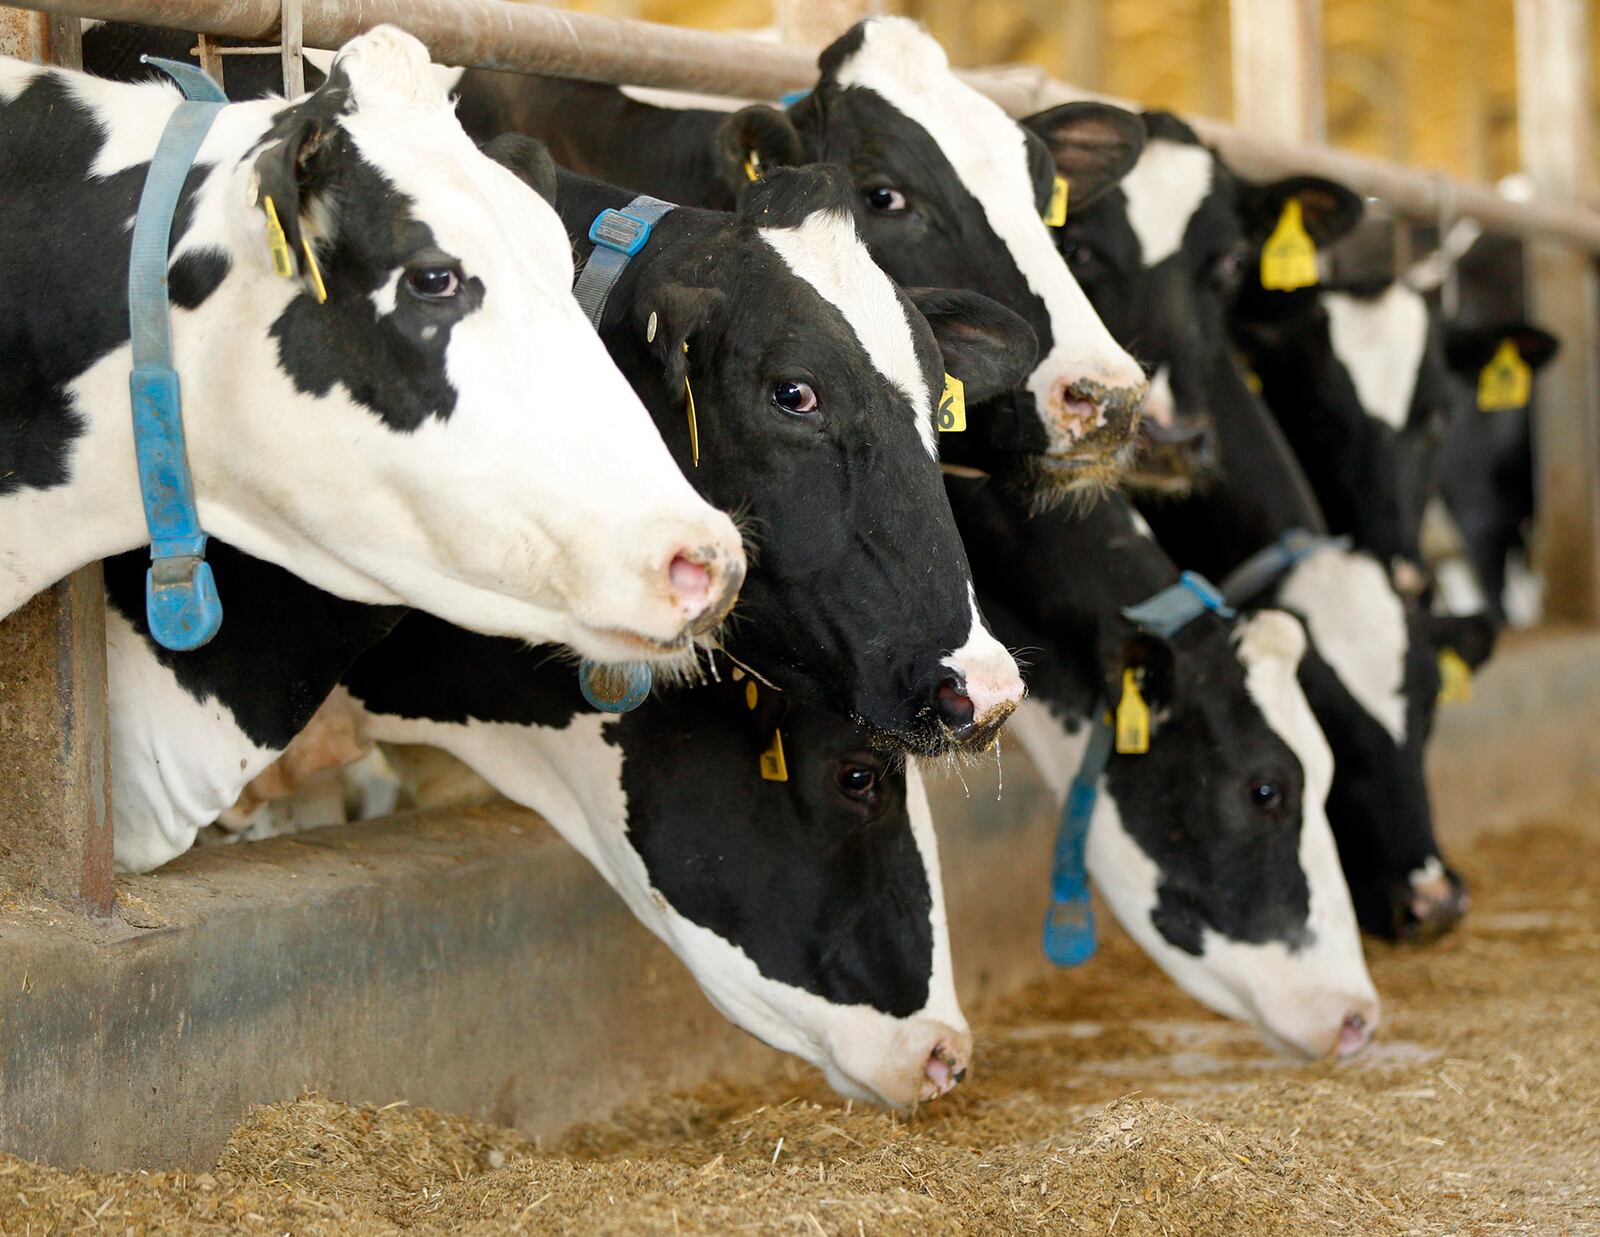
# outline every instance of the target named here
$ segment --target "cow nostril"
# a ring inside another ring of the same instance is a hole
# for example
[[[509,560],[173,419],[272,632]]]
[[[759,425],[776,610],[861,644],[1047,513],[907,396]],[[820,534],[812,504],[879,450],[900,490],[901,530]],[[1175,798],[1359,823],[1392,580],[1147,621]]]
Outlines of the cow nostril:
[[[1349,1057],[1361,1051],[1370,1040],[1371,1032],[1367,1016],[1359,1011],[1351,1011],[1343,1018],[1335,1049],[1335,1056],[1341,1059]]]
[[[948,680],[941,684],[936,693],[936,704],[941,722],[956,738],[963,738],[971,734],[975,727],[976,711],[974,703],[959,682]]]
[[[678,600],[687,610],[696,613],[703,609],[710,598],[711,586],[711,573],[705,563],[680,550],[669,563],[668,576],[672,589]]]
[[[1082,438],[1105,423],[1104,409],[1100,400],[1083,389],[1077,382],[1064,380],[1055,387],[1054,400],[1058,414],[1068,432],[1075,438]]]
[[[947,1094],[963,1081],[966,1075],[966,1068],[949,1048],[941,1043],[930,1052],[924,1063],[924,1075],[927,1084],[922,1088],[921,1099],[928,1100]]]

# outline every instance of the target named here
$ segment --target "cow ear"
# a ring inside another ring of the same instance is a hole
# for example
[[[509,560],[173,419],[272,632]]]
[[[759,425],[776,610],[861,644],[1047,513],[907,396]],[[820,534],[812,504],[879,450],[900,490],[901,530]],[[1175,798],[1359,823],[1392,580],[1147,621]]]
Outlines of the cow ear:
[[[1106,104],[1091,102],[1070,102],[1023,119],[1023,126],[1043,140],[1053,159],[1056,170],[1069,182],[1068,211],[1083,207],[1120,181],[1133,167],[1143,149],[1147,132],[1138,114]]]
[[[1037,338],[1028,323],[1015,313],[981,294],[955,289],[906,288],[907,295],[926,318],[942,351],[946,371],[964,383],[966,400],[976,404],[1020,386],[1034,366],[1038,349]]]
[[[1494,620],[1484,614],[1462,616],[1430,615],[1427,620],[1430,640],[1438,651],[1452,651],[1474,670],[1484,664],[1492,653],[1499,630]]]
[[[1106,698],[1114,713],[1123,696],[1126,671],[1133,671],[1139,693],[1151,711],[1171,707],[1177,692],[1177,659],[1172,645],[1167,639],[1128,625],[1119,630],[1110,656],[1106,662]]]
[[[275,265],[281,259],[302,272],[305,260],[301,225],[321,187],[330,183],[329,144],[337,129],[337,118],[352,107],[348,76],[336,65],[324,83],[299,102],[278,113],[253,166],[257,208],[268,215],[268,237],[272,240],[271,220],[274,216],[282,230],[288,254],[274,254]]]
[[[1550,333],[1529,323],[1518,321],[1498,326],[1464,326],[1454,323],[1446,324],[1444,331],[1444,345],[1446,362],[1453,371],[1475,382],[1478,372],[1492,359],[1502,340],[1510,339],[1516,344],[1520,357],[1535,371],[1547,364],[1560,350],[1560,341]]]
[[[717,130],[715,153],[719,172],[735,193],[772,168],[797,165],[806,161],[804,147],[798,132],[787,114],[782,110],[759,104],[746,107],[728,117]]]
[[[636,297],[634,308],[635,325],[662,366],[665,380],[670,389],[680,388],[688,372],[686,346],[709,321],[724,299],[719,290],[676,284],[667,284]]]
[[[1247,187],[1241,191],[1240,208],[1246,235],[1256,245],[1263,244],[1273,231],[1282,215],[1285,202],[1292,197],[1300,202],[1304,227],[1318,248],[1323,248],[1351,232],[1361,220],[1363,209],[1362,199],[1355,192],[1336,182],[1319,177],[1295,176],[1267,184]]]
[[[524,134],[506,133],[493,139],[481,147],[482,153],[497,163],[505,167],[552,205],[556,204],[557,190],[557,178],[555,164],[544,144]]]

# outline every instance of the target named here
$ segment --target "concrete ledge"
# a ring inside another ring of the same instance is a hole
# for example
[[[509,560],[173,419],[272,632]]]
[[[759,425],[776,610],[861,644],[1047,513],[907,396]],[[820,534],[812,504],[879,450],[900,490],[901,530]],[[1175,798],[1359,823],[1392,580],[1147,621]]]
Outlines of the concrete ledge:
[[[59,1164],[104,1168],[208,1166],[243,1110],[315,1087],[342,1099],[383,1103],[403,1099],[547,1134],[661,1090],[767,1067],[775,1056],[713,1011],[672,955],[641,929],[589,867],[536,818],[507,806],[433,813],[196,852],[156,874],[119,882],[120,917],[101,926],[42,907],[0,907],[0,1149]],[[1515,640],[1479,679],[1474,703],[1441,716],[1432,769],[1442,834],[1449,840],[1557,805],[1600,769],[1600,634],[1553,634]],[[1015,744],[1006,749],[1002,803],[993,764],[931,778],[960,987],[968,1004],[1011,990],[1046,971],[1037,946],[1056,809]]]

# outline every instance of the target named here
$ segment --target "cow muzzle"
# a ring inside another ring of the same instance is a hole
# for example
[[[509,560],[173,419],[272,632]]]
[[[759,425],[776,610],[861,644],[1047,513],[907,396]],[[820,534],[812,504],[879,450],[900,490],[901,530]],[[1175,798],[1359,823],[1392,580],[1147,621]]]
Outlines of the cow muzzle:
[[[1424,944],[1433,942],[1453,931],[1465,915],[1470,903],[1469,895],[1459,875],[1448,869],[1436,857],[1409,875],[1407,883],[1394,889],[1391,895],[1391,916],[1395,939],[1409,943]]]

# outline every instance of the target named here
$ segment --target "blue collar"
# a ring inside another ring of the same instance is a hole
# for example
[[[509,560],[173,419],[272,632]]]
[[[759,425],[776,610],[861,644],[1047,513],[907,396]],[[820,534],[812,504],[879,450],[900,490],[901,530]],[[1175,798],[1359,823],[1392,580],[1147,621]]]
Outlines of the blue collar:
[[[1044,924],[1043,943],[1047,958],[1060,968],[1081,965],[1093,955],[1098,945],[1086,865],[1086,842],[1100,787],[1113,747],[1113,730],[1109,708],[1101,706],[1091,726],[1087,747],[1068,791],[1057,835],[1052,866],[1051,899]],[[1201,575],[1185,571],[1177,582],[1138,604],[1124,609],[1123,615],[1151,633],[1167,639],[1175,635],[1198,616],[1208,612],[1230,619],[1236,613],[1224,603],[1222,594]]]
[[[168,279],[172,219],[186,178],[209,128],[228,100],[218,85],[202,71],[182,63],[145,56],[140,59],[168,74],[186,95],[165,126],[143,187],[131,243],[128,288],[132,366],[130,389],[136,458],[152,560],[146,579],[147,624],[152,638],[169,650],[188,651],[206,644],[219,630],[223,614],[210,566],[203,560],[208,536],[201,530],[185,448],[179,378],[173,366]]]
[[[1258,551],[1232,571],[1223,581],[1221,591],[1229,603],[1236,605],[1248,604],[1273,584],[1284,574],[1305,558],[1324,548],[1349,548],[1350,538],[1314,534],[1303,528],[1294,528],[1285,532],[1275,541]]]
[[[673,204],[642,194],[621,210],[607,208],[595,216],[587,235],[595,247],[574,285],[574,296],[594,327],[598,332],[609,296],[632,258],[645,247],[656,223],[675,208]],[[584,657],[580,662],[578,674],[580,690],[588,704],[603,712],[618,713],[634,710],[647,698],[653,683],[653,672],[647,663],[602,665]]]

